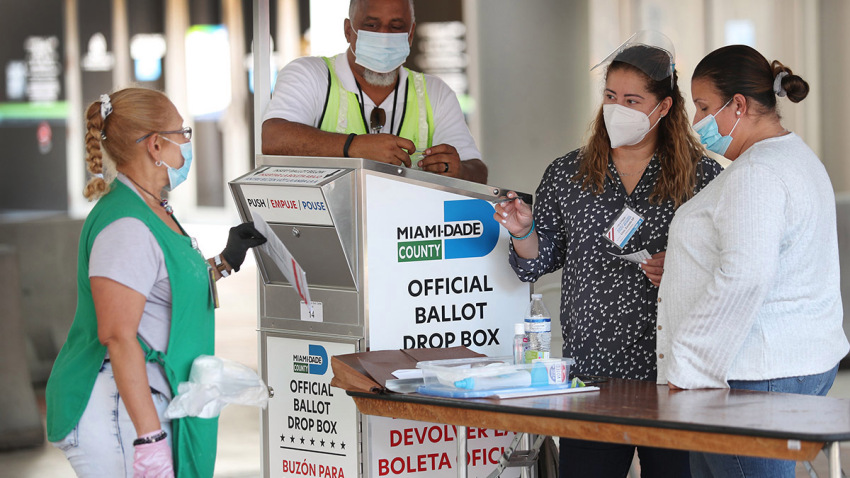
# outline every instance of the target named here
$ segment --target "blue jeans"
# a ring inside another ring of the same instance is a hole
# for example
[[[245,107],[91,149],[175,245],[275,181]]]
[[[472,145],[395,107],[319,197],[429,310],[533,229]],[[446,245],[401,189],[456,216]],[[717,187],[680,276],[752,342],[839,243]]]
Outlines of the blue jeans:
[[[134,441],[137,436],[135,428],[127,412],[124,402],[119,395],[110,363],[105,363],[101,369],[96,380],[87,406],[77,426],[63,439],[52,444],[63,451],[78,477],[133,477]],[[152,392],[152,397],[163,428],[168,434],[167,440],[171,446],[171,421],[163,416],[169,403],[168,399],[160,393]]]
[[[794,478],[796,461],[771,459],[742,456],[691,452],[690,457],[691,474],[696,478],[728,477],[753,478]],[[823,396],[828,392],[834,381],[838,368],[837,364],[832,370],[819,374],[759,381],[729,381],[730,389],[779,392]]]
[[[560,478],[626,478],[637,447],[642,478],[689,478],[688,452],[683,451],[640,446],[616,444],[561,438],[559,448]]]

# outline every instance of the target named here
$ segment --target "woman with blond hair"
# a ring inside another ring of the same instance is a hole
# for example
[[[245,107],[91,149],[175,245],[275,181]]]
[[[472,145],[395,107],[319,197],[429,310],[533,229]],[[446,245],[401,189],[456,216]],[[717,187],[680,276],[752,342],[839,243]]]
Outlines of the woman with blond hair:
[[[560,320],[564,340],[563,357],[573,357],[575,374],[655,381],[656,297],[664,263],[668,226],[675,210],[693,196],[720,172],[719,164],[705,157],[701,146],[692,134],[674,68],[673,48],[668,38],[656,32],[639,32],[609,57],[601,106],[592,125],[588,144],[558,159],[548,167],[539,186],[534,211],[511,192],[508,201],[496,206],[495,218],[511,233],[510,262],[521,281],[536,281],[541,275],[563,269]],[[561,477],[621,477],[627,475],[636,447],[561,438]],[[637,447],[643,477],[689,477],[687,452]]]
[[[187,418],[170,421],[163,414],[179,383],[187,381],[192,362],[197,356],[214,354],[215,281],[239,270],[248,249],[266,241],[248,222],[231,228],[226,248],[212,259],[204,259],[194,241],[177,221],[162,191],[171,191],[186,179],[192,161],[191,132],[170,100],[161,92],[140,88],[127,88],[102,97],[88,107],[86,141],[88,171],[93,175],[83,194],[90,200],[98,200],[83,225],[79,246],[77,309],[69,334],[54,364],[46,389],[48,439],[63,450],[78,476],[212,477],[215,458],[217,419]]]

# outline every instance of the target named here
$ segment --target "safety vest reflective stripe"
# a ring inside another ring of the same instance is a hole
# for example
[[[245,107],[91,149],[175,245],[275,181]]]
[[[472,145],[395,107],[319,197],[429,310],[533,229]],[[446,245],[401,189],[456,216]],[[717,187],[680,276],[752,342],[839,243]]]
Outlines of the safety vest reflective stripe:
[[[434,128],[433,111],[428,97],[424,74],[405,69],[408,75],[405,110],[399,135],[412,141],[416,146],[416,151],[422,151],[433,145],[433,136]],[[356,94],[345,89],[335,72],[334,65],[335,58],[322,57],[329,70],[330,84],[320,129],[327,132],[366,134],[366,127],[360,109],[360,104]]]

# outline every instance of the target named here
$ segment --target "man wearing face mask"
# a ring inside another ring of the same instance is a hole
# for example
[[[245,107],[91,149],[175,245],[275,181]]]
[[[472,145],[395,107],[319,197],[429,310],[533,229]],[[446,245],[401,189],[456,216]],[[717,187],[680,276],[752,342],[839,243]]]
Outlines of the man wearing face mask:
[[[361,157],[390,164],[403,165],[447,176],[483,183],[487,181],[487,169],[465,122],[455,93],[441,79],[401,67],[409,54],[415,27],[413,0],[351,0],[348,19],[344,21],[344,33],[350,48],[335,57],[308,57],[296,59],[280,71],[271,100],[265,114],[262,132],[262,153],[268,154],[339,157]]]

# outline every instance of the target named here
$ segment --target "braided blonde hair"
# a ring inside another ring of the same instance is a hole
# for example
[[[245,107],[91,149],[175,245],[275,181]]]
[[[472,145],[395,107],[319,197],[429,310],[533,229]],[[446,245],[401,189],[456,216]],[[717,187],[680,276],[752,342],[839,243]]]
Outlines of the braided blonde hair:
[[[161,92],[149,89],[132,87],[120,90],[90,104],[86,111],[86,133],[85,137],[87,170],[92,175],[85,187],[83,195],[90,201],[96,200],[109,192],[110,186],[116,175],[118,168],[132,159],[141,145],[134,141],[152,131],[162,130],[178,113],[171,101]],[[103,116],[102,108],[107,101],[111,103],[112,111]]]

